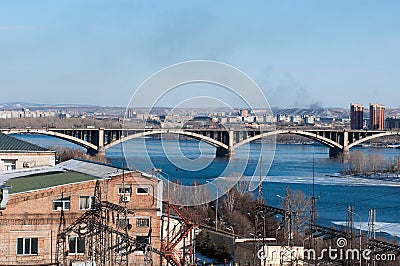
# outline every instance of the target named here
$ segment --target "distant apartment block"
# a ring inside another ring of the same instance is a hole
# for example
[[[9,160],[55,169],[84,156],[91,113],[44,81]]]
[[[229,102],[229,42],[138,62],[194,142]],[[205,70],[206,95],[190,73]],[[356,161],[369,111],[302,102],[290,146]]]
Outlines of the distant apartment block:
[[[137,112],[133,109],[128,109],[126,113],[126,117],[129,118],[137,118]]]
[[[364,108],[363,106],[359,104],[353,103],[350,107],[350,128],[353,129],[363,129],[363,114]]]
[[[6,110],[0,111],[0,118],[4,119],[15,118],[38,118],[51,117],[55,117],[56,115],[54,111],[39,111],[41,110],[32,111],[26,108],[23,109],[19,111],[10,110]]]
[[[370,124],[369,128],[372,130],[384,130],[384,124],[385,120],[384,118],[385,110],[385,106],[379,104],[375,104],[371,103],[369,112],[370,114]]]
[[[250,114],[249,113],[247,109],[244,109],[240,110],[240,116],[242,117],[246,117]]]
[[[313,115],[302,115],[303,120],[305,125],[315,125],[316,121],[316,117]]]
[[[277,114],[276,119],[278,125],[296,125],[307,126],[311,126],[315,125],[315,124],[318,119],[313,115],[306,114],[300,115]]]
[[[390,117],[385,120],[385,125],[386,129],[391,129],[389,130],[396,129],[400,129],[400,117]]]

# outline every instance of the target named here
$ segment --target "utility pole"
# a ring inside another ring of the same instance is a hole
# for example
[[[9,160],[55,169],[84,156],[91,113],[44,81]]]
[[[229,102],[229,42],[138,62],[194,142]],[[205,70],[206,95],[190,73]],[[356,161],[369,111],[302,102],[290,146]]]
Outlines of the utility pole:
[[[315,188],[315,164],[314,153],[313,155],[312,174],[312,190],[311,207],[310,214],[309,235],[308,240],[309,238],[309,248],[312,249],[316,250],[316,239],[313,238],[314,228],[314,227],[316,223],[316,207]],[[312,259],[315,260],[315,263],[318,264],[317,260],[318,256]]]
[[[215,215],[215,231],[218,231],[218,214],[219,198],[219,191],[217,186],[212,182],[207,181],[205,182],[214,186],[216,190],[216,198]]]
[[[376,210],[374,209],[369,209],[368,227],[368,239],[370,239],[375,240],[376,236],[375,230],[376,218]],[[375,256],[375,244],[372,251],[373,257],[374,258]],[[372,265],[375,266],[375,259],[372,260]]]
[[[348,207],[347,205],[346,220],[346,237],[348,242],[348,246],[349,246],[351,250],[353,247],[353,242],[352,244],[353,236],[354,221],[353,216],[354,218],[353,211],[353,206],[349,205]]]

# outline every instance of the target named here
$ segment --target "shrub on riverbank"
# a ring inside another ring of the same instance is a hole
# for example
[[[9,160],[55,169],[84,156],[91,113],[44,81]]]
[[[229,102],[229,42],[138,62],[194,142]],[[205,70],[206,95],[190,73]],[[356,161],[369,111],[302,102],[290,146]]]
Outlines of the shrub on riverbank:
[[[366,155],[360,151],[355,151],[350,154],[349,162],[346,166],[341,172],[341,174],[348,175],[362,175],[369,176],[379,174],[387,174],[399,176],[400,172],[400,156],[396,156],[393,160],[384,159],[382,154],[370,154]]]
[[[75,149],[66,147],[50,146],[49,149],[55,151],[56,153],[56,160],[58,163],[66,161],[72,159],[81,159],[93,161],[103,163],[109,163],[105,156],[103,155],[95,154],[97,155],[89,155],[85,153],[82,149]]]

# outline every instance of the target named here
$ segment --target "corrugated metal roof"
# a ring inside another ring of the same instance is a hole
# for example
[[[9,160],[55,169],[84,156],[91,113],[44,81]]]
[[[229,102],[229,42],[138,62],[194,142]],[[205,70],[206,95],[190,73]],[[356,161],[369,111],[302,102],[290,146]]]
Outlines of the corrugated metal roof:
[[[96,162],[88,161],[80,159],[72,159],[74,160],[69,160],[61,163],[57,165],[58,167],[68,171],[72,171],[81,173],[95,177],[100,178],[107,177],[113,175],[122,173],[123,171],[122,169],[114,166]]]
[[[28,152],[49,151],[48,149],[39,146],[19,139],[12,137],[2,133],[0,133],[0,152],[11,151],[17,152],[21,152],[23,151]]]
[[[0,185],[7,185],[16,186],[10,190],[12,193],[45,188],[49,186],[61,185],[70,183],[110,177],[124,173],[132,172],[128,169],[124,169],[110,165],[79,159],[72,159],[50,167],[32,168],[1,172],[0,173]],[[141,172],[135,171],[142,174],[143,177],[160,179],[155,176]],[[58,180],[52,180],[52,178],[60,179]]]
[[[76,172],[88,175],[97,178],[101,178],[115,175],[119,174],[123,172],[122,168],[115,167],[111,165],[104,164],[95,162],[78,159],[72,159],[61,163],[54,166],[49,166],[33,168],[27,168],[0,172],[0,185],[4,184],[8,180],[14,178],[45,174],[50,174],[58,172],[65,172],[69,171]],[[125,172],[129,171],[126,168]]]

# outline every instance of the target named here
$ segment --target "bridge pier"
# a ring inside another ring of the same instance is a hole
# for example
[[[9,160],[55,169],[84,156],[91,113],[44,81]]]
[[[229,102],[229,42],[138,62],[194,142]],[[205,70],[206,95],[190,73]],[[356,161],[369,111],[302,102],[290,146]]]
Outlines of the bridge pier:
[[[98,155],[105,156],[106,152],[105,154],[105,150],[104,145],[103,147],[99,147],[98,151],[97,152]]]
[[[104,140],[105,134],[105,129],[103,128],[99,128],[98,139],[98,147],[97,154],[103,156],[105,156],[105,138]]]
[[[93,156],[96,155],[100,155],[105,156],[105,148],[103,147],[99,147],[99,149],[97,150],[88,148],[86,153],[89,155]]]
[[[331,157],[335,157],[342,156],[344,158],[348,158],[349,156],[349,149],[350,148],[346,147],[343,149],[341,149],[336,147],[332,147],[330,148],[329,149],[329,156]]]
[[[221,147],[217,147],[216,150],[216,156],[219,157],[223,157],[227,156],[228,152],[229,151]]]
[[[98,151],[94,149],[89,148],[88,147],[86,152],[87,154],[92,156],[96,155]]]
[[[228,150],[221,147],[217,147],[216,150],[216,156],[219,157],[230,157],[234,155],[234,149],[232,148],[228,149]]]
[[[329,150],[329,156],[332,157],[338,157],[342,152],[342,150],[336,147],[330,147]]]

